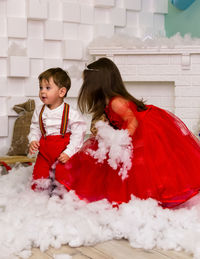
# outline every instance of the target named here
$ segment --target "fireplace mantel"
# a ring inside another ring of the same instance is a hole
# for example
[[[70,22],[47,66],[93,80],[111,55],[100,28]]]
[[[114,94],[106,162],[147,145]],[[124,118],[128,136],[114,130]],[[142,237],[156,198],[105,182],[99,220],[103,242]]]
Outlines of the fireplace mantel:
[[[182,69],[190,69],[191,61],[191,55],[194,54],[200,55],[200,46],[194,45],[190,45],[192,46],[174,46],[173,48],[165,47],[156,47],[140,48],[132,47],[134,48],[113,47],[96,47],[89,48],[89,51],[90,55],[94,56],[97,58],[103,56],[105,56],[112,59],[115,57],[124,56],[145,55],[152,55],[150,56],[157,55],[171,55],[169,56],[176,55],[180,55],[181,57],[181,61],[180,65],[182,66]]]
[[[172,48],[167,47],[163,47],[157,46],[159,47],[138,48],[134,47],[133,48],[113,47],[90,47],[89,50],[90,54],[93,55],[109,55],[126,55],[147,54],[145,55],[152,54],[186,54],[184,53],[191,54],[200,54],[200,46],[198,45],[193,45],[189,46],[175,46]]]

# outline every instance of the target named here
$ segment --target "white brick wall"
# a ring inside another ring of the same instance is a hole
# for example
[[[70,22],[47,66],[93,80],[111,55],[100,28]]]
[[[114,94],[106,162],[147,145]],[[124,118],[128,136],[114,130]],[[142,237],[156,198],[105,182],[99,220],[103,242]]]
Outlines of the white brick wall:
[[[133,0],[135,1],[129,0],[124,0],[124,7],[129,10],[139,11],[141,10],[141,6],[142,0]]]
[[[94,8],[90,6],[86,5],[81,5],[81,23],[86,24],[91,24],[91,26],[94,22]]]
[[[26,38],[27,36],[27,19],[23,18],[13,17],[8,17],[7,20],[7,33],[8,37],[17,38]]]
[[[111,20],[112,24],[114,24],[116,26],[124,27],[126,24],[126,10],[123,8],[113,8],[111,12]]]
[[[47,19],[47,4],[44,2],[42,2],[38,0],[28,0],[27,3],[27,15],[28,19],[39,20]]]
[[[27,54],[29,58],[43,58],[44,56],[44,45],[43,40],[39,39],[32,38],[28,38],[27,41],[27,46],[28,52]]]
[[[64,59],[81,60],[83,56],[83,54],[82,41],[76,40],[66,40],[62,43],[64,43],[64,47],[63,56]]]
[[[100,37],[105,37],[109,38],[113,36],[114,34],[114,25],[110,24],[104,24],[100,23],[102,24],[95,24],[94,27],[94,34],[95,38]]]
[[[48,19],[53,20],[62,20],[62,2],[59,0],[52,0],[48,2]]]
[[[60,40],[60,42],[63,38],[63,23],[61,21],[49,20],[45,22],[44,35],[44,39],[47,40]]]
[[[8,74],[9,77],[29,77],[29,61],[28,57],[18,56],[10,56],[8,62],[9,71]]]
[[[106,8],[113,7],[115,4],[114,0],[94,0],[94,6],[97,7],[102,7]]]
[[[6,36],[7,30],[7,21],[5,17],[0,17],[0,35],[2,36]]]
[[[26,0],[7,0],[6,3],[7,16],[20,17],[24,17],[26,14]]]
[[[146,37],[150,32],[152,36],[165,35],[164,26],[164,14],[167,13],[167,0],[60,0],[0,0],[0,106],[2,109],[0,112],[0,121],[4,121],[5,126],[0,133],[0,148],[5,145],[9,148],[12,135],[13,125],[17,115],[12,109],[13,105],[23,102],[30,98],[34,98],[38,103],[38,85],[37,78],[40,73],[47,68],[59,66],[67,70],[74,66],[80,71],[84,68],[84,64],[92,59],[88,54],[88,45],[94,39],[101,36],[109,37],[121,33],[131,36],[142,37]],[[170,88],[175,76],[177,72],[176,87],[181,87],[175,91],[175,94],[180,93],[181,88],[184,92],[185,82],[188,82],[187,86],[195,87],[193,98],[197,98],[198,90],[198,71],[200,62],[198,54],[194,53],[191,60],[192,72],[188,69],[188,56],[185,57],[185,71],[177,67],[182,60],[181,55],[157,55],[152,59],[151,55],[144,53],[140,56],[123,56],[124,60],[120,60],[117,55],[115,57],[126,80],[140,81],[146,82],[159,80],[163,82],[170,80]],[[76,106],[76,99],[81,83],[79,72],[73,72],[72,77],[73,86],[70,91],[68,100],[72,105]],[[168,97],[161,96],[162,101],[167,103]],[[171,64],[170,73],[165,71],[170,63]],[[167,86],[163,86],[163,94],[167,93],[164,89]],[[141,85],[145,89],[146,83]],[[156,98],[151,95],[152,101]],[[190,122],[196,119],[191,118]],[[159,102],[157,96],[156,101]],[[194,105],[197,105],[197,100]]]
[[[80,23],[81,19],[81,6],[77,3],[65,3],[64,1],[63,6],[63,21],[70,22]]]
[[[0,128],[0,137],[8,137],[8,116],[6,115],[0,115],[0,125],[4,126]]]
[[[142,0],[142,6],[143,10],[147,11],[151,11],[157,13],[167,13],[168,11],[168,1],[162,0]]]
[[[8,38],[6,37],[0,37],[0,47],[1,45],[0,50],[0,57],[7,57],[8,53],[7,55],[8,47]]]
[[[5,97],[0,97],[0,115],[2,116],[3,115],[7,115],[8,114],[7,109],[7,98]]]

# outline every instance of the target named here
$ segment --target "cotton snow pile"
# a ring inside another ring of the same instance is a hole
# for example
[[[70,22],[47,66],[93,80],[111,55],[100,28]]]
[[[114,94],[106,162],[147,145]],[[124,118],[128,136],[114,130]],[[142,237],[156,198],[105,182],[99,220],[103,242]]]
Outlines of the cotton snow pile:
[[[199,46],[200,42],[200,38],[192,38],[189,34],[185,34],[183,38],[179,33],[176,34],[170,38],[164,37],[152,37],[151,35],[147,35],[143,38],[139,38],[131,36],[129,36],[125,34],[116,34],[113,36],[109,38],[105,37],[100,37],[96,38],[90,43],[89,48],[104,48],[102,49],[115,48],[119,49],[122,48],[136,48],[140,49],[151,48],[156,48],[157,51],[161,48],[171,48],[182,47],[184,48],[188,46]]]
[[[145,201],[142,201],[133,197],[129,203],[120,205],[118,209],[113,207],[105,200],[88,204],[78,199],[73,192],[69,192],[63,191],[63,200],[56,195],[49,197],[47,192],[35,193],[30,188],[32,167],[21,167],[14,169],[7,175],[0,175],[0,247],[1,259],[8,259],[13,258],[18,255],[24,258],[28,258],[31,254],[31,247],[39,247],[43,252],[50,246],[58,248],[63,244],[68,244],[71,246],[90,245],[100,242],[116,238],[127,238],[133,247],[149,249],[156,247],[166,249],[186,250],[195,254],[196,258],[200,258],[200,206],[196,205],[189,209],[184,208],[177,210],[164,210],[158,206],[156,201],[150,199]]]
[[[129,135],[127,130],[117,130],[108,125],[108,123],[100,120],[94,125],[97,129],[97,133],[96,138],[98,141],[98,149],[94,151],[94,150],[89,149],[88,148],[87,153],[94,157],[100,163],[102,163],[106,158],[108,162],[108,163],[112,168],[116,170],[116,171],[122,179],[123,180],[128,177],[128,170],[131,168],[132,164],[131,160],[133,153],[133,147],[131,142],[131,138]]]
[[[143,201],[133,197],[129,203],[120,205],[119,208],[115,208],[105,200],[89,203],[79,199],[73,192],[67,192],[64,187],[58,184],[55,190],[50,195],[49,191],[35,192],[30,188],[32,175],[33,166],[27,167],[19,167],[13,168],[7,175],[0,175],[0,259],[13,259],[17,256],[24,258],[29,258],[31,254],[31,247],[38,247],[43,251],[47,250],[50,246],[57,248],[64,244],[68,244],[74,247],[84,245],[91,245],[108,240],[126,238],[133,247],[139,248],[150,249],[155,247],[166,249],[184,250],[193,253],[196,258],[200,258],[200,212],[199,197],[196,198],[195,204],[190,209],[182,208],[175,210],[161,209],[155,200],[150,199]],[[115,130],[103,122],[97,123],[98,133],[99,147],[94,155],[100,162],[104,160],[107,155],[111,167],[116,168],[119,163],[122,165],[123,171],[121,177],[129,177],[123,172],[127,172],[131,165],[131,157],[134,152],[129,135],[125,130]],[[55,256],[55,259],[65,258],[70,256],[66,255]],[[46,184],[42,180],[40,184]]]

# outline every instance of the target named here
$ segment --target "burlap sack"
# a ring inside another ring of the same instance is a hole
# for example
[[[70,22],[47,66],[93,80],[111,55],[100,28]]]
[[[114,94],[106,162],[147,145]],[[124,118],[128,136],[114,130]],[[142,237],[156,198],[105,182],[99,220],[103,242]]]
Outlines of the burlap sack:
[[[11,156],[20,155],[27,155],[28,153],[28,148],[29,144],[28,139],[28,135],[30,130],[30,126],[33,113],[35,108],[35,104],[34,100],[29,99],[27,102],[20,104],[14,106],[13,108],[19,115],[19,116],[16,120],[14,125],[12,141],[11,146],[9,150],[7,155]]]

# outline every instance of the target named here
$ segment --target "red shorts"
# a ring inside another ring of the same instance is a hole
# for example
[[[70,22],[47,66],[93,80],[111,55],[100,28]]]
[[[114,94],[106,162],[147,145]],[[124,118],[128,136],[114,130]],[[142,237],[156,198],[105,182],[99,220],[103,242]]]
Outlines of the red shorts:
[[[57,159],[61,153],[65,150],[67,145],[69,144],[70,138],[71,133],[68,133],[64,135],[66,136],[59,135],[45,136],[47,137],[42,136],[40,140],[40,144],[39,151],[33,172],[33,181],[35,180],[42,179],[49,179],[50,177],[49,173],[52,166],[57,160]],[[62,176],[64,167],[64,163],[58,162],[55,169],[55,180],[59,181],[62,180]],[[33,182],[32,187],[32,189],[36,189],[36,183]]]

